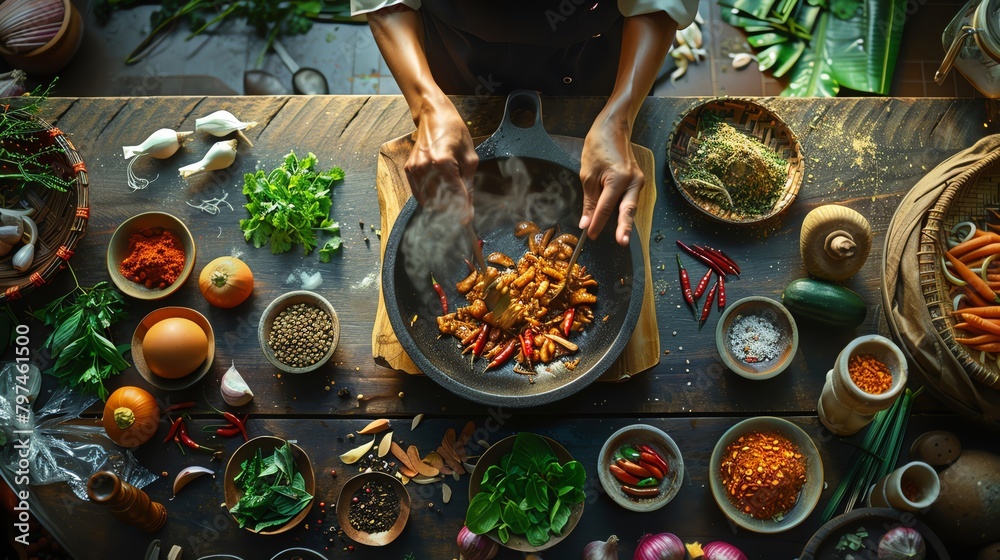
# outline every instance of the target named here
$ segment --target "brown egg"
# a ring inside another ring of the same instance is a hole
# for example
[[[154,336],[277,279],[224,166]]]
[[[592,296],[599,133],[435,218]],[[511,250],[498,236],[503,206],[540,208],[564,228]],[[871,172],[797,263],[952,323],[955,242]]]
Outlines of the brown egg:
[[[208,339],[203,329],[199,325],[188,319],[176,317],[161,320],[153,325],[147,332],[142,342],[143,356],[151,372],[161,377],[174,379],[186,376],[196,370],[206,360],[208,349]]]

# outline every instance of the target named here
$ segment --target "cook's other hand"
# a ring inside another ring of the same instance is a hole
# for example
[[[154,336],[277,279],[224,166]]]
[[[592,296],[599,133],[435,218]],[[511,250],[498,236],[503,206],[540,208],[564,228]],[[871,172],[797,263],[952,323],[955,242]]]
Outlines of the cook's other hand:
[[[404,168],[413,194],[419,203],[429,209],[453,213],[464,224],[473,218],[471,194],[467,186],[471,184],[478,161],[469,131],[457,110],[434,80],[428,64],[423,42],[424,33],[421,17],[416,11],[403,5],[395,5],[366,14],[375,40],[410,109],[411,116],[417,128],[414,137],[414,146]]]
[[[614,89],[607,103],[589,131],[585,140],[581,163],[581,178],[584,192],[583,213],[579,225],[590,238],[595,238],[603,229],[617,206],[618,210],[618,225],[614,236],[619,244],[628,245],[640,192],[645,180],[636,160],[629,141],[636,116],[651,88],[676,32],[677,23],[664,11],[626,17],[623,30],[622,50]]]

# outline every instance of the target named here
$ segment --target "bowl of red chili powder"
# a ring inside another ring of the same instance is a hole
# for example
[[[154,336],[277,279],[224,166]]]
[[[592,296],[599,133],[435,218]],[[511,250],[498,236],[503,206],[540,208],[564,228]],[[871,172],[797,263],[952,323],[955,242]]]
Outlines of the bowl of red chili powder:
[[[737,526],[759,533],[777,533],[796,527],[811,514],[818,502],[823,489],[824,471],[821,457],[815,444],[806,432],[796,424],[780,418],[763,416],[746,419],[734,425],[721,436],[711,455],[709,478],[712,495],[722,512]]]
[[[182,286],[194,268],[196,250],[193,236],[183,222],[173,215],[162,212],[146,212],[132,217],[121,224],[113,234],[107,250],[107,267],[113,283],[124,293],[137,299],[156,300],[167,297]]]

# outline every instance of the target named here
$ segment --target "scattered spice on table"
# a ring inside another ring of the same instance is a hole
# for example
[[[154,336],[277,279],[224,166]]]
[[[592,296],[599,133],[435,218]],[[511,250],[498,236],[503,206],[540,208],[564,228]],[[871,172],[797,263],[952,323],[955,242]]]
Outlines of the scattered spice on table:
[[[782,347],[781,333],[770,317],[759,315],[739,315],[733,322],[729,330],[728,339],[732,355],[746,363],[756,363],[765,362],[775,358],[779,355]]]
[[[400,516],[400,499],[390,485],[377,482],[370,482],[365,484],[353,494],[349,508],[348,517],[349,522],[355,529],[368,533],[378,533],[390,530]]]
[[[884,393],[891,388],[893,381],[890,369],[873,355],[867,354],[861,354],[850,357],[848,364],[848,372],[853,383],[864,392],[875,395]]]
[[[279,313],[274,319],[268,338],[268,344],[279,361],[291,367],[306,367],[314,364],[324,357],[332,345],[333,325],[330,316],[323,310],[307,303],[297,303]]]
[[[184,266],[186,257],[181,240],[172,232],[165,230],[158,230],[131,234],[127,254],[119,266],[119,272],[128,279],[152,289],[161,289],[171,285],[177,280]]]
[[[717,113],[705,112],[700,119],[696,146],[689,160],[690,167],[678,177],[682,184],[697,195],[715,202],[722,208],[747,216],[765,214],[770,210],[781,195],[787,176],[788,162],[770,147],[726,122]]]
[[[806,480],[806,468],[805,459],[795,444],[777,432],[760,432],[754,431],[739,438],[727,447],[720,468],[722,483],[730,502],[740,511],[757,519],[771,519],[784,514],[792,509]]]

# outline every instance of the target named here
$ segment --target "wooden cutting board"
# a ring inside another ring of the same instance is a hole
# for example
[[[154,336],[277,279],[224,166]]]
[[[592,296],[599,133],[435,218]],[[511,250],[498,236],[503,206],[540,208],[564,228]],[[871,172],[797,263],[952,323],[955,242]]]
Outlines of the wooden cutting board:
[[[633,144],[633,150],[647,181],[641,192],[635,222],[639,231],[645,265],[645,286],[641,311],[632,337],[620,356],[598,381],[621,381],[655,366],[660,360],[660,349],[649,254],[650,232],[658,182],[655,174],[653,154],[649,149]],[[411,194],[403,169],[413,143],[408,135],[383,144],[378,153],[376,182],[380,211],[382,232],[381,255],[384,263],[385,243],[399,213]],[[393,330],[387,314],[383,293],[379,289],[379,298],[372,338],[373,357],[380,363],[397,370],[412,374],[422,373],[404,351]],[[578,159],[582,148],[583,139],[553,136],[554,141]]]

